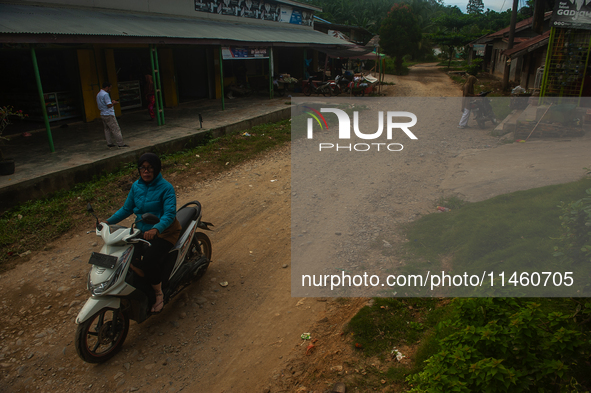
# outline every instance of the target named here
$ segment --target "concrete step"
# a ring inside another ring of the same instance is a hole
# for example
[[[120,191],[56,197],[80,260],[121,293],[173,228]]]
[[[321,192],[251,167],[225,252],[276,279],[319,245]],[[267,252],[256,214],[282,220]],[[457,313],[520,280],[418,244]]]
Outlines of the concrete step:
[[[515,109],[504,119],[498,124],[492,132],[492,135],[501,136],[515,131],[515,129],[518,119],[524,110]]]

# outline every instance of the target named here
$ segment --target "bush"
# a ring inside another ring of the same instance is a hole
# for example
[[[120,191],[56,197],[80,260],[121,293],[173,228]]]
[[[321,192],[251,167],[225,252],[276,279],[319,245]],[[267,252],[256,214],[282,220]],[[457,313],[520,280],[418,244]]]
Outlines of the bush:
[[[481,70],[482,68],[482,64],[483,60],[481,58],[477,58],[472,60],[472,61],[469,65],[465,66],[465,69],[468,74],[476,76]]]
[[[440,335],[445,335],[440,341],[440,351],[426,360],[424,370],[407,378],[412,387],[412,392],[526,392],[530,391],[545,392],[562,391],[566,388],[577,384],[573,377],[573,369],[577,367],[576,357],[587,357],[580,352],[589,351],[585,337],[567,315],[557,312],[543,311],[540,304],[507,298],[479,298],[475,299],[454,299],[455,313],[451,319],[440,323],[437,328]]]
[[[385,65],[385,72],[386,74],[399,75],[406,75],[410,72],[407,66],[403,64],[401,72],[397,72],[396,67],[396,59],[394,58],[386,58]]]
[[[563,232],[559,238],[563,246],[556,246],[554,256],[563,257],[573,262],[591,262],[591,197],[589,196],[567,204],[563,202],[557,206],[563,211],[560,217]],[[586,195],[591,195],[591,188],[586,190]]]

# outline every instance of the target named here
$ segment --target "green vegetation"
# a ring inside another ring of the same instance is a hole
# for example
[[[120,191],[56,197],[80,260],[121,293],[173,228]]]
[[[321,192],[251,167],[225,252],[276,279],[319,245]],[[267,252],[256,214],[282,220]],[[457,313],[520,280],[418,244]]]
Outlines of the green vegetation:
[[[481,58],[475,58],[469,65],[465,66],[465,68],[466,72],[470,75],[474,75],[475,76],[481,71],[483,59]]]
[[[394,347],[405,345],[413,345],[422,337],[424,331],[432,328],[438,323],[442,316],[444,308],[439,306],[440,301],[435,299],[423,298],[400,299],[376,298],[372,306],[364,307],[356,316],[352,318],[347,328],[347,332],[354,334],[355,343],[361,346],[366,356],[387,356]]]
[[[85,215],[86,203],[91,202],[95,210],[104,214],[113,213],[123,204],[131,185],[138,177],[135,162],[131,162],[114,172],[106,174],[89,182],[78,184],[72,189],[59,192],[47,199],[30,201],[7,211],[0,216],[0,271],[8,270],[20,261],[19,254],[44,248],[47,244],[68,230],[78,226],[88,228],[92,227],[92,220]],[[261,125],[248,130],[231,134],[215,139],[209,138],[204,145],[192,149],[176,152],[160,152],[163,163],[163,173],[168,174],[178,172],[179,176],[189,176],[196,181],[205,179],[208,175],[226,170],[270,149],[290,141],[291,137],[289,119],[277,123]],[[105,219],[109,217],[99,217]]]
[[[417,19],[408,5],[399,3],[394,4],[382,22],[380,30],[380,46],[385,54],[395,59],[395,69],[398,74],[402,69],[403,57],[414,52],[422,38],[421,30]]]
[[[391,385],[417,392],[559,392],[582,392],[591,389],[591,377],[588,372],[591,349],[591,300],[583,298],[495,298],[486,297],[445,300],[432,298],[376,299],[374,304],[361,310],[348,326],[355,342],[363,346],[363,354],[383,359],[390,357],[392,348],[416,345],[412,365],[393,362],[388,370],[374,376],[385,380]],[[588,245],[591,241],[588,227],[591,217],[591,179],[584,179],[576,182],[506,194],[479,203],[467,203],[456,197],[441,198],[436,204],[451,208],[451,212],[430,214],[409,225],[405,230],[409,242],[400,253],[414,272],[429,261],[447,260],[445,270],[450,273],[474,270],[518,271],[575,271],[589,265]],[[580,294],[588,296],[589,286],[581,285]],[[589,278],[588,270],[580,269],[586,273],[572,276]],[[358,379],[355,384],[362,387],[364,382]],[[555,245],[558,250],[557,256],[552,255]]]
[[[558,205],[563,201],[570,201],[579,199],[591,185],[591,179],[585,179],[580,181],[561,185],[545,187],[502,195],[477,203],[471,203],[445,214],[431,214],[412,224],[408,229],[407,236],[410,250],[416,258],[413,262],[406,264],[417,270],[420,265],[428,267],[443,256],[453,256],[453,271],[514,271],[517,265],[521,271],[547,271],[560,271],[564,270],[560,261],[553,256],[556,239],[560,237],[561,229],[559,217],[562,213]]]
[[[392,58],[388,57],[386,59],[385,57],[385,62],[384,73],[394,75],[408,75],[409,71],[409,64],[405,62],[403,62],[399,69],[397,69],[396,60],[396,58]]]
[[[530,392],[583,391],[579,383],[587,380],[585,360],[591,354],[588,339],[588,331],[584,326],[573,321],[573,315],[577,302],[570,299],[538,299],[534,302],[521,299],[501,298],[478,298],[474,299],[455,299],[450,306],[452,313],[449,318],[439,324],[436,331],[442,337],[438,340],[440,348],[435,354],[425,361],[424,370],[408,377],[407,380],[412,387],[411,392],[442,392],[446,391],[467,392]]]
[[[362,27],[374,34],[380,34],[383,47],[388,45],[388,40],[395,40],[398,31],[392,29],[392,33],[384,29],[388,23],[392,7],[407,7],[410,11],[421,35],[418,40],[411,39],[412,48],[404,54],[411,54],[414,60],[431,61],[433,46],[438,45],[450,61],[454,59],[457,52],[463,53],[463,47],[469,42],[479,37],[504,28],[509,25],[511,17],[511,9],[499,13],[485,8],[481,0],[467,0],[469,12],[465,15],[458,6],[451,6],[436,0],[407,0],[394,2],[386,0],[302,0],[306,2],[320,7],[324,10],[316,15],[332,23]],[[527,6],[522,8],[518,14],[518,22],[532,15],[533,7],[530,0]],[[553,8],[549,3],[544,5],[549,12]],[[406,44],[408,40],[401,40],[398,35],[398,41]],[[402,31],[402,35],[406,36],[407,31]],[[391,52],[385,49],[385,53]]]
[[[556,246],[554,256],[560,257],[563,262],[587,263],[591,262],[591,232],[589,228],[591,225],[591,197],[587,196],[570,203],[561,202],[559,206],[562,213],[560,217],[562,230],[563,230],[559,240],[559,245]],[[586,194],[591,195],[591,189],[587,189]]]

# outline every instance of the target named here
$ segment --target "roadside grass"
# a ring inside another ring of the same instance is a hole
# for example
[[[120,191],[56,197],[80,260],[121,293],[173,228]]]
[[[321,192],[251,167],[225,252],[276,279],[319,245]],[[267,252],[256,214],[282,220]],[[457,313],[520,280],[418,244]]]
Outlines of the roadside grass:
[[[363,356],[375,356],[381,359],[391,358],[391,350],[406,345],[417,345],[410,366],[392,361],[386,370],[374,375],[358,376],[353,383],[362,387],[365,379],[378,387],[380,379],[386,380],[395,392],[415,387],[419,391],[445,391],[434,387],[445,377],[458,386],[465,382],[452,370],[441,366],[440,362],[448,358],[450,345],[461,337],[471,337],[460,332],[476,332],[475,341],[459,353],[480,349],[485,357],[492,358],[500,354],[483,353],[508,346],[514,351],[516,345],[527,347],[526,351],[535,352],[539,363],[531,362],[532,376],[542,378],[545,367],[565,366],[563,371],[557,371],[554,390],[579,383],[588,389],[591,379],[587,371],[591,344],[589,340],[591,303],[587,299],[567,298],[482,298],[376,298],[373,305],[364,307],[351,321],[347,328],[355,343],[363,346]],[[408,241],[398,253],[405,261],[406,268],[395,270],[397,275],[432,269],[433,263],[448,258],[446,273],[459,274],[465,271],[525,272],[542,271],[577,271],[577,266],[566,266],[552,254],[561,232],[559,203],[575,201],[585,196],[585,190],[591,187],[591,179],[587,178],[575,182],[510,193],[477,203],[468,203],[456,197],[441,198],[436,204],[452,208],[450,212],[429,214],[403,228]],[[499,320],[505,321],[501,326],[519,327],[526,336],[498,334],[483,350],[479,332]],[[519,363],[523,358],[509,353],[502,364]],[[467,369],[480,358],[457,359],[458,369],[462,361]],[[502,392],[507,390],[490,387],[490,392]],[[410,383],[407,378],[413,375],[418,376]],[[515,325],[515,318],[519,318],[520,324]],[[509,273],[504,280],[508,286]],[[522,291],[520,295],[528,295],[527,291]],[[531,333],[540,335],[527,337]]]
[[[359,371],[347,384],[349,389],[358,388],[364,390],[368,388],[380,389],[380,391],[399,391],[404,386],[406,374],[420,372],[422,362],[435,353],[440,348],[432,338],[434,329],[440,320],[444,319],[449,312],[446,305],[449,301],[444,299],[428,298],[410,298],[406,299],[390,298],[376,298],[371,306],[364,307],[354,316],[346,327],[345,332],[351,335],[355,346],[364,358],[376,358],[388,367],[373,367],[362,361],[350,365]],[[414,359],[410,367],[397,362],[394,350],[399,350],[404,356]],[[389,386],[390,390],[383,390],[385,386]],[[406,351],[415,351],[414,355]]]
[[[347,327],[346,332],[353,334],[353,340],[362,347],[365,356],[377,356],[383,360],[390,355],[393,348],[403,345],[414,345],[422,337],[424,332],[435,325],[441,317],[443,308],[438,305],[442,302],[438,299],[422,298],[398,299],[394,298],[375,298],[372,305],[362,308],[357,315],[352,318]]]
[[[477,203],[468,203],[460,209],[445,213],[431,214],[409,225],[407,233],[407,248],[415,257],[401,272],[423,268],[438,267],[437,262],[444,256],[453,255],[453,271],[481,272],[486,271],[510,271],[517,270],[530,272],[543,270],[552,271],[563,270],[559,260],[552,256],[558,238],[561,233],[560,219],[561,211],[557,206],[562,200],[567,203],[580,199],[591,185],[591,179],[582,179],[580,181],[505,194]]]
[[[0,272],[8,270],[25,260],[27,252],[46,248],[47,244],[69,230],[76,227],[92,227],[92,219],[85,213],[86,203],[92,203],[95,211],[114,213],[123,203],[132,184],[137,178],[136,162],[129,162],[116,171],[95,178],[91,181],[78,184],[70,190],[61,191],[48,198],[26,202],[3,213],[0,217]],[[226,170],[276,147],[283,145],[291,140],[291,129],[289,120],[261,125],[248,130],[234,133],[218,138],[207,138],[204,144],[195,148],[174,152],[159,152],[163,165],[163,174],[168,175],[177,172],[175,181],[189,177],[195,182],[206,179],[213,174]],[[103,219],[109,218],[98,216]]]

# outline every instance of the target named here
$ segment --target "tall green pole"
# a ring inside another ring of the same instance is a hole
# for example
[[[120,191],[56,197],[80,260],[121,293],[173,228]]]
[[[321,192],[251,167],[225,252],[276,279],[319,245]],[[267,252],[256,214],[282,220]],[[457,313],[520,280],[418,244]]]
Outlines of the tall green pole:
[[[269,95],[270,99],[273,99],[274,95],[273,82],[273,72],[274,74],[273,65],[273,48],[269,46],[269,90]]]
[[[554,40],[556,33],[556,29],[551,26],[548,46],[546,59],[545,60],[544,71],[541,83],[539,97],[539,105],[543,105],[544,98],[547,92],[547,86],[549,78],[551,58],[554,47]]]
[[[159,104],[157,96],[156,73],[155,63],[154,58],[154,54],[153,45],[150,45],[149,48],[152,72],[152,80],[154,92],[155,107],[157,122],[159,127],[161,125],[160,110]]]
[[[157,72],[156,79],[155,83],[157,83],[157,100],[159,100],[160,117],[161,121],[161,125],[165,125],[164,112],[163,99],[162,95],[161,78],[161,74],[159,65],[158,56],[156,45],[153,46],[154,54],[154,60],[156,64],[156,70]]]
[[[222,110],[225,110],[225,103],[224,84],[223,67],[223,63],[222,46],[220,46],[219,51],[220,74],[221,95],[222,103]]]
[[[42,86],[36,56],[35,50],[33,45],[31,45],[31,53],[34,70],[35,77],[43,116],[46,129],[51,153],[55,152],[52,135],[47,114]]]

